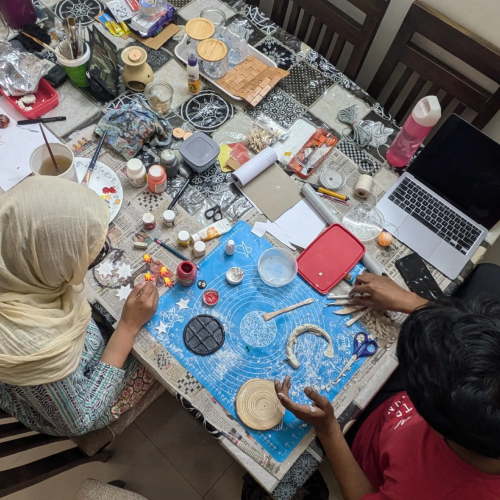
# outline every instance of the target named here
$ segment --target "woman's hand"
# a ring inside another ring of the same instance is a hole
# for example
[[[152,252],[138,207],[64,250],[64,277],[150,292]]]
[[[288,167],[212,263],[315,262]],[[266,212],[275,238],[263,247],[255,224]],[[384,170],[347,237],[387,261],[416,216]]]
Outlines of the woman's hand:
[[[375,275],[370,273],[365,273],[356,277],[355,285],[352,289],[349,295],[349,301],[354,305],[359,305],[369,307],[378,310],[387,310],[410,313],[428,302],[416,294],[405,290],[388,277]],[[369,294],[369,296],[361,296],[364,294]]]
[[[341,432],[339,425],[334,414],[333,407],[327,398],[320,395],[309,387],[305,388],[304,392],[311,401],[311,405],[301,405],[294,402],[289,398],[289,393],[291,386],[291,381],[288,375],[282,385],[279,380],[275,379],[275,389],[279,399],[283,406],[298,418],[310,424],[314,427],[316,434],[321,440],[330,438],[334,436],[336,432]]]
[[[155,313],[158,305],[159,295],[155,285],[151,282],[145,282],[135,286],[126,301],[124,306],[120,323],[122,323],[132,330],[138,333],[141,327],[149,321]]]

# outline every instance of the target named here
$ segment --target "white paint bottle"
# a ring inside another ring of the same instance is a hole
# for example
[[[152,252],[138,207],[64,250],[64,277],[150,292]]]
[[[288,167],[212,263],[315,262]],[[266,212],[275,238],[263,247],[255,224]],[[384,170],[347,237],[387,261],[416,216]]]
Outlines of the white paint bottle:
[[[147,182],[147,175],[145,167],[141,160],[134,158],[127,162],[127,176],[131,185],[137,188],[144,187]]]
[[[226,243],[225,250],[226,255],[231,256],[235,253],[235,242],[232,240],[230,240]]]

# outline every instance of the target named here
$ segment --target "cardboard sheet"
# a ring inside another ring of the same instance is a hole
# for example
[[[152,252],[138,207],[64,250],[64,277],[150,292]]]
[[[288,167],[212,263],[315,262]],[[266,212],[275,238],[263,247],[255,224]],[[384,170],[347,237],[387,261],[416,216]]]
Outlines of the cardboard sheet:
[[[297,184],[275,163],[274,163],[243,187],[241,189],[244,193],[259,209],[269,220],[273,222],[291,208],[301,201],[300,190]]]
[[[163,45],[179,31],[180,27],[172,23],[165,28],[163,30],[160,34],[155,37],[143,38],[133,33],[130,36],[139,41],[143,44],[153,49],[157,50]]]

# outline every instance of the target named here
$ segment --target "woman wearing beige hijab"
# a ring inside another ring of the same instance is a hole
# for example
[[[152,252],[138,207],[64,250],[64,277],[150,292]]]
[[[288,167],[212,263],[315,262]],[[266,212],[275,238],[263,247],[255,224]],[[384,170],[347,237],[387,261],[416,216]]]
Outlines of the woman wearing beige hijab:
[[[91,309],[87,301],[84,284],[86,272],[105,257],[103,250],[108,229],[109,211],[102,199],[89,189],[65,180],[36,176],[27,179],[0,197],[0,408],[33,430],[54,435],[69,436],[79,435],[105,426],[135,402],[153,382],[152,376],[129,354],[139,329],[151,318],[157,308],[158,292],[151,283],[136,286],[126,301],[120,322],[106,346],[99,329],[91,318]]]

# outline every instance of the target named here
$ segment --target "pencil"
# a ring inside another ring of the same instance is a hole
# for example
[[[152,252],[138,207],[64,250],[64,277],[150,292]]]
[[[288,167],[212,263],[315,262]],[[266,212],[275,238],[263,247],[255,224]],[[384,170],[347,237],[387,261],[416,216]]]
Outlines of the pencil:
[[[188,259],[183,255],[179,252],[173,248],[169,246],[159,239],[155,238],[154,239],[154,240],[157,244],[161,246],[176,256],[184,261],[190,259]],[[198,268],[199,270],[199,265],[194,264]]]
[[[316,191],[338,199],[344,201],[348,201],[349,199],[347,196],[340,194],[330,190],[324,188],[318,185],[312,184],[310,184],[312,188],[316,190]]]

